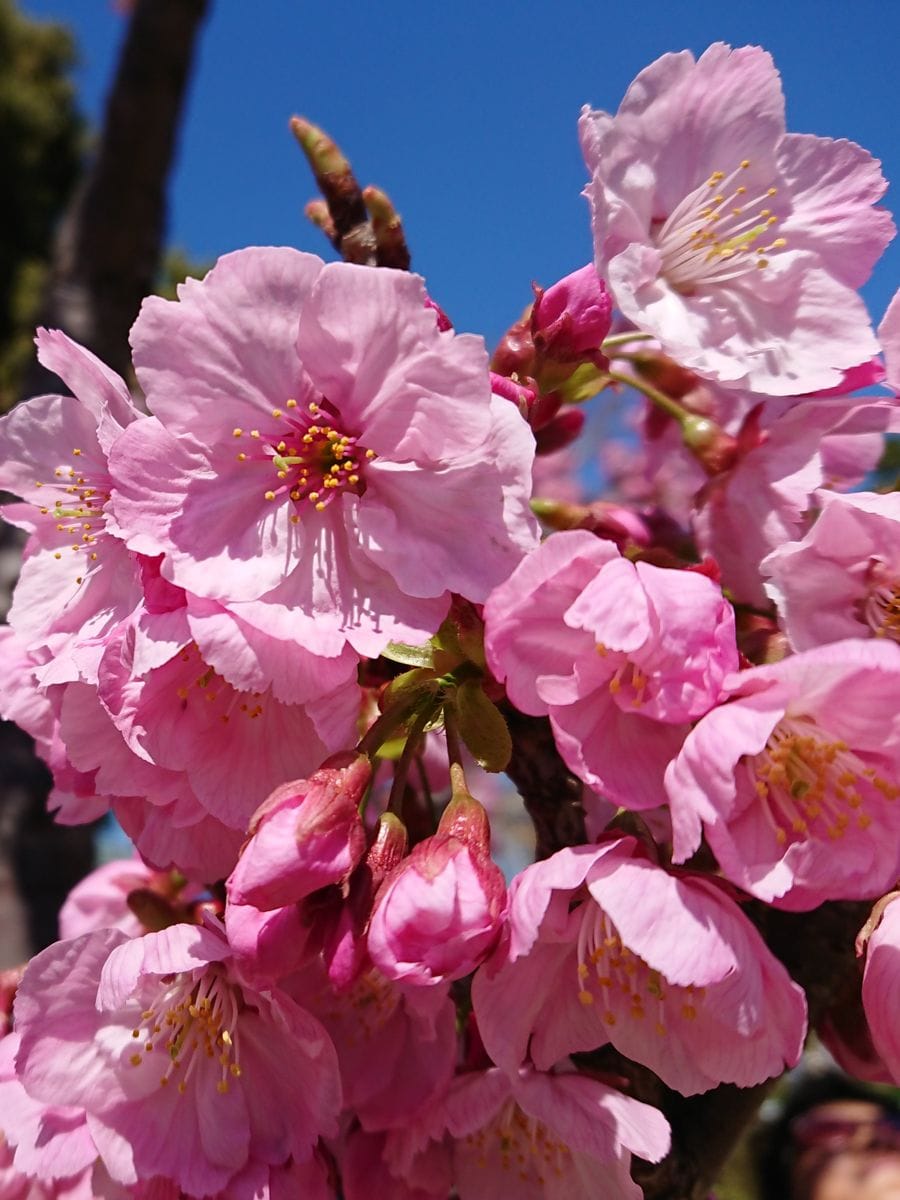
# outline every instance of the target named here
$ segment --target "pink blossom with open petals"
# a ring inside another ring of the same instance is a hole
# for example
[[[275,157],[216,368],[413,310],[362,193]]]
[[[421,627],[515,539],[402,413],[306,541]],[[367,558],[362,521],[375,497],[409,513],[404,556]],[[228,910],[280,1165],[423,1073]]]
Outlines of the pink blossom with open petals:
[[[346,986],[334,987],[321,961],[312,960],[293,976],[281,982],[286,991],[318,1017],[334,1042],[340,1065],[345,1101],[367,1131],[400,1128],[445,1090],[453,1074],[458,1052],[455,1008],[446,985],[429,988],[405,988],[386,978],[370,964]]]
[[[900,1039],[897,1026],[897,1013],[900,1000],[900,904],[896,899],[888,903],[877,927],[868,940],[862,990],[862,997],[872,1041],[895,1084],[900,1083]]]
[[[193,794],[205,810],[231,828],[244,831],[261,798],[285,780],[307,774],[331,752],[353,742],[360,693],[354,679],[304,705],[284,703],[270,689],[262,693],[238,691],[204,659],[189,638],[164,649],[161,662],[141,669],[139,631],[133,622],[121,625],[109,640],[100,668],[99,698],[129,749],[146,763],[165,772],[183,773]],[[105,763],[104,783],[117,794],[129,794],[127,778],[113,774],[111,764]]]
[[[639,330],[652,334],[678,363],[704,377],[767,394],[789,396],[839,385],[843,371],[872,358],[878,348],[858,289],[895,230],[888,212],[873,207],[886,188],[877,160],[852,142],[785,133],[784,103],[779,77],[770,56],[758,47],[732,48],[717,42],[696,61],[689,51],[664,55],[641,72],[629,88],[616,115],[585,109],[580,121],[582,146],[591,179],[586,190],[592,209],[597,271],[605,278],[619,309]]]
[[[760,899],[782,908],[807,911],[830,899],[864,899],[878,896],[894,883],[900,870],[900,721],[900,646],[884,640],[849,639],[808,650],[776,663],[737,673],[727,683],[722,703],[700,720],[665,775],[672,814],[675,862],[688,860],[705,834],[725,876]]]
[[[515,1196],[517,1200],[591,1200],[598,1195],[598,1180],[602,1180],[602,1194],[610,1200],[640,1200],[642,1189],[630,1177],[631,1154],[656,1163],[668,1152],[670,1140],[669,1124],[658,1110],[570,1069],[549,1075],[525,1067],[510,1073],[495,1068],[458,1075],[447,1093],[424,1117],[433,1138],[446,1134],[451,1140],[453,1182],[460,1200],[493,1200],[500,1196]]]
[[[30,533],[9,620],[29,652],[52,645],[57,678],[94,677],[99,652],[91,647],[131,611],[140,596],[140,584],[131,553],[116,535],[108,508],[111,484],[107,459],[111,445],[122,430],[142,417],[132,402],[126,384],[88,351],[58,331],[38,330],[38,361],[61,376],[75,396],[41,396],[20,405],[0,420],[0,485],[23,498],[24,503],[7,507],[4,516]]]
[[[324,655],[336,655],[347,641],[360,653],[377,654],[390,639],[419,640],[438,628],[453,590],[480,602],[536,542],[536,525],[528,507],[533,439],[524,421],[507,402],[491,398],[486,355],[481,339],[438,330],[420,279],[407,273],[332,263],[286,248],[252,248],[223,257],[202,282],[187,280],[175,302],[147,299],[132,332],[135,367],[154,417],[118,441],[113,458],[115,515],[132,549],[164,554],[163,574],[195,595],[226,604],[257,601],[289,613],[295,638]]]
[[[900,493],[855,493],[847,495],[820,492],[817,497],[822,509],[811,529],[802,540],[785,543],[764,559],[760,569],[767,578],[766,591],[778,607],[780,619],[794,649],[801,650],[850,637],[883,637],[900,642]]]
[[[679,749],[691,721],[715,704],[724,677],[737,666],[733,611],[714,582],[700,573],[662,568],[624,558],[613,543],[579,530],[552,535],[493,593],[485,607],[485,647],[491,669],[505,683],[509,697],[520,710],[533,715],[549,714],[558,748],[569,767],[593,789],[630,808],[654,808],[659,806],[664,769]]]
[[[568,1054],[612,1043],[622,1054],[650,1067],[670,1086],[687,1095],[706,1091],[724,1081],[751,1087],[798,1061],[806,1032],[806,1000],[738,907],[716,883],[702,876],[670,873],[649,861],[631,837],[565,849],[523,871],[511,887],[509,936],[473,980],[473,1006],[485,1046],[492,1059],[510,1071],[529,1054],[536,1067],[546,1070]]]
[[[251,1162],[269,1166],[308,1161],[320,1134],[334,1134],[341,1097],[334,1048],[320,1023],[276,988],[256,993],[232,969],[229,945],[218,929],[177,924],[161,932],[130,940],[119,930],[100,931],[50,947],[31,961],[17,996],[15,1015],[21,1043],[16,1062],[20,1081],[32,1098],[84,1108],[99,1156],[114,1180],[127,1186],[156,1175],[170,1180],[191,1195],[206,1196],[225,1190]]]
[[[826,487],[853,488],[877,463],[882,454],[885,433],[897,429],[900,415],[895,405],[882,398],[836,398],[790,402],[784,411],[753,409],[737,431],[738,455],[733,465],[710,480],[697,495],[692,523],[699,551],[717,560],[725,584],[739,601],[763,606],[767,603],[762,559],[785,543],[804,536],[817,500],[817,490]]]

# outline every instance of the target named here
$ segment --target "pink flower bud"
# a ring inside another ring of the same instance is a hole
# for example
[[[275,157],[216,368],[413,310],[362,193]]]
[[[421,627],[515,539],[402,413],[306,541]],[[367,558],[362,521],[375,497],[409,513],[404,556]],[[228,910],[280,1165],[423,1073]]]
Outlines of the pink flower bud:
[[[532,312],[531,325],[535,345],[542,354],[557,361],[568,362],[582,360],[594,361],[603,357],[600,351],[601,344],[609,332],[612,308],[612,300],[593,265],[589,264],[565,277],[545,291],[535,285],[535,301]]]
[[[227,884],[231,903],[249,904],[264,910],[295,903],[321,888],[344,880],[360,860],[366,848],[365,831],[357,808],[372,776],[368,757],[349,751],[330,757],[309,779],[287,783],[276,789],[256,812],[250,826],[251,836]]]
[[[569,408],[559,413],[549,422],[535,433],[536,447],[536,454],[549,454],[564,448],[576,440],[582,431],[585,421],[585,413],[580,409]]]
[[[378,896],[369,929],[368,948],[373,962],[386,977],[415,985],[426,986],[462,978],[472,972],[493,948],[505,913],[507,892],[501,871],[489,857],[489,822],[483,807],[469,795],[456,795],[445,812],[436,835],[418,844],[386,880]]]

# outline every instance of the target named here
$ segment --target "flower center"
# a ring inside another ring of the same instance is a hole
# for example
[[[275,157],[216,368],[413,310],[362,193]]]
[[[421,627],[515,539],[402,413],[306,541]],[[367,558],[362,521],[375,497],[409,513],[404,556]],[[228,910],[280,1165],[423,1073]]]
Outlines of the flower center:
[[[272,431],[264,434],[259,430],[233,429],[233,437],[241,439],[248,438],[248,449],[237,453],[238,461],[244,463],[263,463],[274,469],[275,479],[269,478],[263,494],[267,501],[289,498],[295,510],[290,519],[296,524],[305,506],[309,505],[321,513],[340,495],[347,492],[362,496],[365,490],[365,463],[376,457],[375,452],[361,447],[355,436],[342,431],[338,411],[326,400],[311,402],[302,410],[295,400],[288,399],[285,410],[274,408],[270,416],[280,424]]]
[[[180,1094],[184,1094],[191,1074],[202,1059],[218,1059],[220,1077],[216,1086],[219,1093],[225,1095],[229,1089],[229,1079],[240,1077],[241,1069],[238,1060],[238,1035],[237,1030],[238,996],[216,967],[210,967],[197,980],[196,973],[162,977],[166,988],[141,1014],[141,1023],[132,1030],[132,1039],[144,1041],[140,1048],[130,1056],[131,1065],[138,1067],[153,1053],[168,1054],[169,1060],[159,1086],[167,1086],[173,1078],[180,1075],[177,1087]]]
[[[193,711],[197,714],[201,701],[206,714],[212,717],[217,716],[222,725],[228,725],[233,715],[243,716],[250,720],[257,720],[265,711],[262,701],[268,693],[239,692],[212,668],[208,666],[200,655],[196,643],[183,647],[178,657],[178,663],[187,666],[174,665],[176,696],[185,710],[190,702],[196,702]],[[200,715],[205,721],[206,717],[201,711]],[[199,674],[193,674],[199,667]]]
[[[539,1185],[546,1184],[548,1172],[560,1179],[571,1167],[571,1149],[542,1123],[524,1112],[513,1099],[509,1099],[485,1127],[467,1136],[464,1140],[465,1147],[477,1156],[476,1160],[478,1167],[488,1167],[489,1160],[494,1164],[499,1158],[499,1164],[505,1171],[514,1171],[521,1181]]]
[[[876,637],[887,638],[900,642],[900,579],[888,579],[879,582],[872,588],[862,606],[862,620],[870,626]]]
[[[872,817],[865,807],[883,800],[894,801],[900,794],[900,788],[881,777],[840,739],[829,740],[810,717],[783,718],[772,732],[763,751],[750,760],[756,791],[779,844],[784,845],[824,833],[831,841],[843,838],[852,822],[859,830],[865,830],[872,824]]]
[[[582,918],[577,941],[577,984],[579,1001],[586,1007],[596,1005],[602,1010],[602,1019],[607,1026],[614,1027],[620,1018],[652,1020],[658,1036],[665,1036],[672,1025],[680,1020],[693,1022],[705,995],[705,989],[671,984],[624,945],[609,917],[591,898],[582,904]]]
[[[688,294],[698,286],[722,283],[766,267],[771,253],[785,247],[786,240],[780,237],[767,242],[770,231],[779,219],[771,207],[778,188],[749,188],[741,181],[752,162],[746,159],[729,175],[717,170],[702,184],[683,199],[655,233],[656,245],[662,257],[662,274],[675,290]]]
[[[85,560],[85,567],[78,567],[82,572],[89,569],[98,557],[95,547],[97,537],[106,532],[103,522],[103,508],[110,495],[108,478],[92,479],[90,472],[83,465],[83,450],[74,447],[72,454],[77,466],[56,466],[53,481],[34,481],[37,488],[49,487],[57,495],[51,504],[40,508],[40,514],[55,520],[57,532],[72,535],[71,552],[78,554]],[[57,550],[53,556],[58,560],[63,557],[63,550]],[[74,581],[79,585],[84,581],[81,573]]]

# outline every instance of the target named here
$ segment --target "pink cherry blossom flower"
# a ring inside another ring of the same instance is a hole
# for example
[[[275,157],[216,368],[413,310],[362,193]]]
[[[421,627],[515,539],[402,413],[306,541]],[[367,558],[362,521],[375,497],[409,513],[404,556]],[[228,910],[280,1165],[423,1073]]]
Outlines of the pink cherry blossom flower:
[[[548,1069],[566,1055],[611,1043],[623,1054],[652,1068],[668,1085],[687,1095],[703,1092],[725,1081],[748,1087],[776,1074],[799,1059],[806,1031],[805,997],[736,905],[716,883],[704,877],[670,873],[650,862],[629,837],[598,845],[568,848],[526,869],[512,884],[508,939],[475,977],[472,1003],[485,1046],[492,1059],[509,1070],[529,1056],[539,1069]]]
[[[893,297],[877,330],[884,354],[886,382],[895,394],[900,395],[900,289]]]
[[[878,347],[857,291],[894,232],[889,214],[872,206],[886,189],[877,161],[853,142],[786,133],[781,82],[769,55],[757,47],[732,48],[717,42],[696,61],[690,52],[666,54],[642,71],[629,88],[616,115],[585,110],[581,119],[582,146],[591,179],[586,190],[592,209],[597,271],[605,278],[620,311],[642,331],[652,334],[676,362],[706,378],[772,395],[800,394],[839,385],[843,371],[873,357]]]
[[[484,808],[470,796],[457,792],[443,814],[436,834],[417,844],[386,879],[378,893],[366,940],[372,960],[385,977],[412,985],[428,986],[462,978],[472,972],[491,950],[499,934],[506,907],[506,889],[502,873],[490,858],[490,825]]]
[[[90,648],[131,611],[141,594],[132,555],[117,537],[108,510],[111,483],[107,460],[110,446],[124,428],[142,416],[132,403],[126,384],[85,349],[60,332],[41,329],[37,335],[38,361],[61,376],[75,396],[43,396],[24,403],[0,420],[0,483],[26,501],[5,509],[5,517],[30,533],[9,620],[29,652],[52,644],[56,678],[94,677],[99,652]]]
[[[899,417],[896,406],[882,399],[852,399],[840,398],[791,403],[786,410],[768,416],[760,409],[752,410],[737,432],[738,454],[733,465],[710,480],[697,495],[692,523],[699,551],[717,559],[725,584],[742,603],[766,605],[762,560],[786,542],[803,537],[819,489],[826,486],[854,487],[881,457],[885,432],[893,430]]]
[[[868,941],[862,988],[862,999],[873,1044],[895,1084],[900,1082],[900,1041],[896,1022],[898,990],[900,986],[900,906],[896,899],[888,903],[875,930]]]
[[[244,831],[260,799],[285,780],[308,773],[331,752],[353,741],[359,702],[358,686],[352,680],[306,705],[283,703],[271,690],[256,694],[236,689],[205,660],[188,636],[162,646],[161,661],[141,664],[139,631],[133,621],[120,625],[109,640],[100,667],[99,697],[128,748],[147,763],[166,772],[183,774],[194,796],[208,813],[234,829]],[[101,756],[97,763],[105,790],[129,795],[127,770],[120,775]],[[77,721],[78,714],[64,707],[62,725],[67,742],[74,747],[76,739],[67,727],[67,717]]]
[[[320,1023],[276,988],[256,993],[233,972],[229,945],[217,929],[179,925],[132,940],[117,930],[100,931],[54,945],[32,960],[18,992],[15,1015],[22,1042],[16,1059],[20,1081],[32,1098],[84,1108],[99,1155],[114,1180],[126,1186],[159,1174],[190,1194],[204,1197],[226,1189],[249,1164],[277,1165],[308,1160],[320,1134],[334,1134],[341,1100],[334,1049]]]
[[[137,373],[156,418],[120,439],[113,456],[115,514],[133,550],[164,555],[163,575],[196,595],[225,604],[260,601],[290,622],[294,638],[324,655],[337,655],[347,641],[360,653],[377,654],[390,639],[420,640],[438,628],[453,590],[480,602],[536,542],[536,525],[528,509],[533,436],[509,403],[491,398],[485,350],[479,338],[439,331],[417,276],[320,260],[287,248],[254,248],[224,257],[203,281],[182,284],[179,301],[147,300],[131,334]]]
[[[800,650],[850,637],[873,636],[900,641],[900,494],[857,493],[844,495],[822,492],[817,495],[822,509],[812,528],[802,540],[785,543],[765,558],[760,568],[768,578],[765,590],[778,606],[781,623],[795,649]]]
[[[405,988],[387,979],[370,964],[346,986],[333,986],[321,961],[311,960],[299,972],[281,982],[285,990],[319,1019],[332,1038],[339,1060],[345,1103],[366,1130],[382,1130],[401,1127],[447,1088],[457,1059],[456,1010],[445,985],[428,988]]]
[[[866,899],[883,893],[900,873],[900,721],[896,701],[900,679],[900,646],[883,640],[853,639],[811,649],[776,663],[735,674],[727,683],[722,703],[700,720],[665,775],[672,814],[675,862],[686,861],[706,836],[725,876],[760,899],[783,908],[806,911],[829,899]]]
[[[425,1113],[419,1123],[434,1141],[443,1136],[451,1145],[453,1183],[460,1200],[492,1200],[499,1196],[515,1196],[517,1200],[594,1200],[601,1178],[603,1195],[611,1200],[640,1200],[643,1191],[632,1181],[629,1170],[632,1153],[657,1163],[669,1150],[670,1132],[664,1116],[651,1106],[631,1098],[598,1081],[568,1069],[549,1075],[525,1067],[509,1073],[495,1068],[458,1075],[444,1096]],[[385,1155],[398,1175],[424,1140],[420,1132],[418,1143],[407,1137],[407,1146],[388,1144]],[[400,1143],[402,1134],[388,1140]]]
[[[520,710],[533,715],[549,714],[558,747],[568,766],[592,788],[631,808],[658,807],[664,769],[680,747],[690,722],[715,704],[725,675],[737,667],[733,612],[712,580],[695,572],[665,569],[623,558],[614,544],[579,530],[554,534],[494,592],[485,606],[486,652],[493,673],[505,682],[509,697]]]

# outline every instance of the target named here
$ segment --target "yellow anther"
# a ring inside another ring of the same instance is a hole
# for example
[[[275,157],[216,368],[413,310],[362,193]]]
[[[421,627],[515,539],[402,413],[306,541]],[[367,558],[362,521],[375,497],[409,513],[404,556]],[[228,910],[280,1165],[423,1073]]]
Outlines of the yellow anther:
[[[246,453],[240,452],[236,455],[237,461],[241,462],[246,461],[247,457]]]
[[[55,552],[54,554],[54,558],[58,560],[62,557],[60,552]]]
[[[265,492],[264,498],[269,501],[275,501],[275,492],[270,490]]]
[[[309,432],[303,436],[302,441],[308,445],[314,442],[314,438]]]
[[[352,485],[356,485],[359,481],[359,476],[356,474],[352,474],[348,476],[348,482]]]
[[[291,409],[297,407],[297,403],[296,399],[288,399],[286,402],[286,407]]]
[[[315,504],[316,510],[320,512],[325,510],[326,506],[325,502],[319,502]]]
[[[239,427],[235,427],[232,432],[232,437],[241,437],[243,433],[243,429]]]
[[[283,454],[287,447],[285,441],[280,441],[276,448],[279,452],[279,453]]]
[[[581,1003],[586,1006],[594,1004],[594,998],[592,994],[585,990],[578,991],[578,998]]]
[[[320,493],[316,491],[310,493],[308,499],[314,503],[320,499]]]
[[[277,408],[272,408],[271,413],[272,417],[276,419],[282,417],[283,413],[281,409]]]
[[[300,519],[298,515],[294,514],[290,517],[291,524],[298,524]]]
[[[766,194],[770,196],[776,195],[778,190],[777,187],[773,186],[768,189]]]
[[[741,161],[740,166],[743,169],[747,169],[750,165],[750,160],[745,159]]]
[[[260,437],[259,431],[255,429],[250,431],[250,437],[256,439]]]
[[[82,454],[82,450],[78,448],[74,448],[72,452],[73,456],[81,456]]]
[[[141,1065],[143,1059],[141,1053],[136,1053],[130,1056],[130,1061],[132,1065],[136,1067]]]
[[[757,260],[756,265],[758,269],[763,269],[769,265],[768,260],[764,258]]]
[[[375,450],[367,449],[365,453],[367,459],[374,459],[376,456]]]

